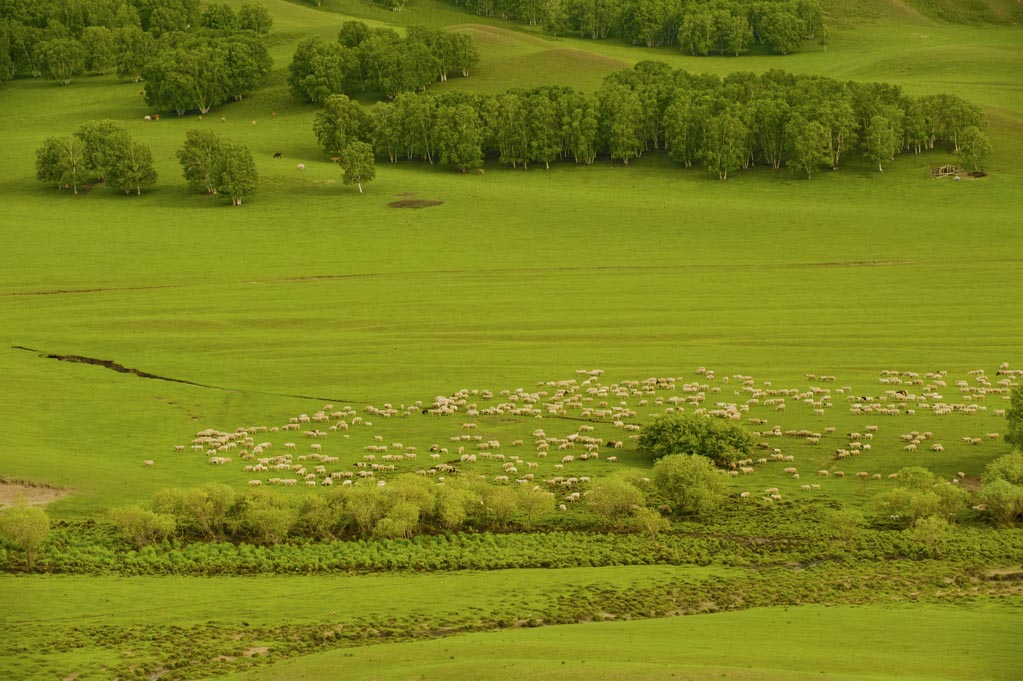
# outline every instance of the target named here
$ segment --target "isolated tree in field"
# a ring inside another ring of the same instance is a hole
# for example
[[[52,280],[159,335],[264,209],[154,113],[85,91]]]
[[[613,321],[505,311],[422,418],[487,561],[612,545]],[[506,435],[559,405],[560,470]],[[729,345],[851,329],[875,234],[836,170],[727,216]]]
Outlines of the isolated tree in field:
[[[335,156],[352,143],[367,140],[370,127],[370,117],[359,103],[342,94],[328,96],[321,111],[316,114],[313,127],[316,138],[324,152],[330,156]]]
[[[798,114],[794,114],[787,123],[785,136],[790,146],[790,152],[786,165],[801,173],[805,173],[808,179],[823,166],[830,164],[833,159],[831,148],[831,137],[824,125],[816,121],[810,121]]]
[[[126,194],[135,193],[140,196],[142,187],[154,184],[157,178],[157,174],[153,164],[152,152],[147,144],[134,140],[129,140],[127,144],[119,148],[109,158],[105,173],[106,180],[110,187],[121,190]]]
[[[238,28],[242,30],[247,30],[262,35],[269,34],[273,26],[273,18],[268,9],[260,3],[245,3],[238,9],[237,16]]]
[[[356,184],[360,192],[363,193],[363,183],[370,181],[375,178],[375,163],[372,145],[364,142],[356,141],[350,144],[341,152],[340,161],[343,171],[343,184]]]
[[[658,459],[654,464],[652,477],[654,485],[661,497],[671,505],[674,510],[684,513],[705,514],[716,509],[725,495],[722,477],[709,459],[703,456],[686,454],[671,454]]]
[[[210,194],[216,193],[213,177],[216,165],[216,161],[222,142],[218,133],[208,129],[194,129],[186,132],[186,139],[183,145],[177,150],[177,157],[182,167],[186,181],[192,189]]]
[[[38,48],[42,56],[42,60],[51,77],[64,85],[70,84],[75,76],[83,72],[85,65],[85,51],[79,41],[69,38],[58,38],[41,43]]]
[[[871,118],[864,135],[864,141],[867,157],[878,164],[879,172],[883,172],[883,163],[893,160],[899,149],[899,142],[891,121],[886,116],[876,115]]]
[[[725,466],[748,456],[753,448],[753,439],[749,432],[740,426],[710,417],[697,415],[662,416],[642,428],[638,442],[639,448],[659,458],[672,454],[688,454],[704,456],[719,466]]]
[[[137,505],[131,505],[122,507],[111,508],[108,513],[110,520],[119,531],[124,539],[130,542],[138,549],[173,536],[176,528],[176,521],[174,515],[157,513]]]
[[[982,170],[985,160],[992,150],[988,137],[976,126],[969,126],[958,137],[958,144],[959,152],[965,166],[975,171]]]
[[[58,188],[72,188],[77,195],[79,185],[85,181],[87,171],[85,159],[85,146],[81,140],[73,136],[60,138],[52,137],[47,139],[37,151],[36,170],[37,177],[40,181],[55,183]]]
[[[26,569],[32,570],[40,547],[48,535],[50,525],[48,516],[41,508],[30,506],[20,495],[13,505],[0,511],[0,536],[19,550],[24,552]]]
[[[249,196],[254,193],[258,185],[258,174],[254,160],[250,151],[245,145],[228,140],[223,140],[219,146],[213,167],[212,180],[215,193],[231,197],[232,206],[241,206],[243,198]]]

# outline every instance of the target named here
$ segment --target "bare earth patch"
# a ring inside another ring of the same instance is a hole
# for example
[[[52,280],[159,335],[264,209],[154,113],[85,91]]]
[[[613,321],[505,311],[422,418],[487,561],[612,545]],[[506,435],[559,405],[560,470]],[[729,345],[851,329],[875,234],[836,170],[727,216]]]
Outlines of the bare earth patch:
[[[394,208],[410,208],[415,209],[435,206],[443,204],[443,201],[420,199],[406,199],[389,203],[388,206]]]
[[[20,495],[29,505],[45,505],[71,494],[72,490],[44,483],[37,483],[0,477],[0,508],[12,505]]]

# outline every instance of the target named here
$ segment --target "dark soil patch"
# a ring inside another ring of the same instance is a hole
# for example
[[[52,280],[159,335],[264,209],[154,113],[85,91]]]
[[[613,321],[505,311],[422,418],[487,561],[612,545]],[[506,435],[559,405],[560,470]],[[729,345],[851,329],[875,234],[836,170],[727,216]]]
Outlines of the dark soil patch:
[[[969,173],[969,176],[973,178],[979,178],[986,177],[987,173],[983,171],[974,171]]]
[[[416,209],[440,205],[443,204],[443,201],[419,199],[407,199],[389,203],[388,206],[394,208],[407,208]]]

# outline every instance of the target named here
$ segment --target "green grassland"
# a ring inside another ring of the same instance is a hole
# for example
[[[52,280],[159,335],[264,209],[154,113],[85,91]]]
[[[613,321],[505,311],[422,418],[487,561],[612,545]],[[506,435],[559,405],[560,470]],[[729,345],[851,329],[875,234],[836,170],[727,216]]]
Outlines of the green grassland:
[[[889,606],[770,608],[692,617],[629,622],[613,622],[467,635],[455,641],[441,640],[409,643],[312,655],[228,678],[241,680],[316,679],[337,670],[354,679],[476,679],[482,673],[489,679],[663,679],[835,679],[960,679],[973,681],[1017,678],[1020,658],[1015,643],[1020,614],[1018,605],[982,604],[965,607],[931,606],[893,607]]]
[[[151,124],[138,85],[90,76],[62,88],[49,81],[20,79],[0,86],[0,127],[4,132],[0,266],[0,475],[65,487],[72,493],[47,509],[58,520],[100,519],[109,506],[144,501],[157,489],[215,480],[245,488],[240,466],[212,467],[200,455],[172,451],[201,429],[280,424],[324,405],[407,404],[464,389],[533,390],[543,381],[579,379],[576,369],[604,369],[603,383],[661,375],[699,381],[699,365],[717,370],[708,401],[736,402],[737,373],[777,387],[808,389],[804,373],[832,374],[855,395],[881,396],[880,370],[948,371],[948,401],[961,401],[953,382],[971,370],[1023,365],[1018,295],[1023,286],[1023,86],[1023,29],[1001,24],[949,24],[897,2],[832,3],[836,29],[831,45],[784,57],[691,58],[676,52],[544,35],[423,0],[396,14],[357,0],[324,2],[326,11],[279,0],[263,0],[276,18],[272,86],[205,116],[167,117]],[[391,25],[452,26],[475,37],[482,60],[469,79],[455,78],[435,88],[488,91],[558,82],[592,92],[607,73],[649,58],[697,72],[782,69],[843,79],[893,81],[912,94],[954,92],[984,107],[994,148],[988,177],[955,183],[930,179],[929,168],[954,159],[944,151],[898,158],[883,174],[858,157],[810,181],[761,168],[720,182],[701,170],[684,170],[657,153],[630,163],[513,171],[488,162],[485,175],[463,175],[416,164],[380,165],[364,196],[345,186],[311,135],[314,107],[291,102],[284,79],[294,44],[310,33],[329,37],[350,17]],[[760,610],[657,621],[582,625],[339,650],[258,669],[254,678],[319,678],[341,666],[354,678],[596,678],[809,678],[1007,678],[1020,666],[1009,645],[1020,628],[1018,602],[1007,606]],[[0,621],[18,630],[3,658],[10,678],[87,671],[86,678],[102,678],[132,650],[90,643],[65,653],[30,654],[54,618],[105,612],[96,627],[192,627],[220,618],[218,603],[251,589],[245,579],[4,578],[0,602],[16,604]],[[879,424],[872,450],[842,467],[885,475],[920,462],[946,477],[962,471],[972,479],[1008,447],[997,438],[969,447],[960,438],[1002,431],[997,395],[976,415],[863,417],[850,413],[843,392],[823,417],[799,403],[780,414],[762,406],[749,413],[787,429],[837,429],[817,447],[789,437],[771,443],[794,456],[805,479],[793,482],[776,463],[729,482],[734,493],[780,485],[787,500],[820,468],[834,468],[843,433]],[[102,186],[76,198],[34,180],[34,152],[43,140],[100,117],[118,120],[153,149],[160,182],[140,197],[122,197]],[[553,570],[483,576],[463,574],[363,576],[383,582],[350,602],[381,617],[427,616],[437,620],[518,584],[632,584],[640,573],[595,568],[585,574]],[[239,209],[186,191],[174,153],[189,128],[208,126],[251,147],[261,174],[260,190]],[[269,578],[255,599],[231,598],[234,621],[264,626],[291,616],[300,624],[327,622],[337,613],[333,578]],[[324,451],[355,462],[374,434],[425,449],[460,433],[461,419],[419,416],[385,421],[324,440]],[[479,433],[509,442],[541,426],[560,437],[579,428],[576,419],[481,417]],[[827,480],[816,494],[869,511],[871,496],[891,481]],[[154,380],[40,357],[39,353],[88,356],[203,386]],[[932,430],[946,453],[905,453],[900,433]],[[626,441],[619,466],[650,465],[621,432],[600,423],[599,436]],[[614,469],[605,452],[572,472],[598,476]],[[444,201],[430,209],[398,210],[386,204],[407,197]],[[635,663],[606,659],[626,639]],[[467,471],[496,476],[500,466],[482,462]],[[650,399],[636,420],[661,409]]]

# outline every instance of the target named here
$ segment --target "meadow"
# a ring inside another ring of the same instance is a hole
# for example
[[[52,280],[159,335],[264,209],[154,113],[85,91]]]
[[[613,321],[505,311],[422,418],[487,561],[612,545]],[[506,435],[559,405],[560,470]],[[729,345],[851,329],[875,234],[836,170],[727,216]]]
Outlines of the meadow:
[[[725,377],[752,374],[759,385],[808,389],[807,373],[834,375],[849,394],[881,396],[880,371],[948,372],[949,386],[972,370],[1023,366],[1018,293],[1023,287],[1023,87],[1023,34],[1018,26],[944,23],[897,2],[830,3],[836,16],[832,44],[784,57],[690,58],[669,50],[551,36],[423,0],[396,14],[357,0],[326,0],[323,10],[281,0],[263,0],[276,19],[272,85],[199,121],[193,115],[147,123],[138,85],[88,76],[65,88],[41,79],[18,79],[0,87],[0,127],[5,131],[0,298],[0,473],[8,479],[54,485],[65,495],[46,509],[59,522],[101,521],[111,505],[146,502],[157,489],[218,481],[243,489],[248,476],[172,450],[202,429],[279,424],[325,405],[410,404],[461,390],[539,390],[538,383],[582,378],[576,370],[601,369],[603,384],[662,375],[699,382],[698,366],[715,369],[721,400],[738,401]],[[434,87],[493,92],[554,82],[592,92],[608,72],[653,58],[696,72],[783,69],[844,79],[893,81],[913,95],[953,91],[984,108],[994,149],[987,177],[956,182],[931,179],[930,168],[955,159],[947,150],[900,157],[882,174],[860,157],[810,180],[759,168],[721,181],[701,169],[685,170],[658,153],[624,166],[600,158],[593,166],[511,170],[488,161],[485,175],[464,175],[417,164],[384,164],[361,197],[319,150],[311,130],[316,107],[293,103],[285,85],[286,66],[298,40],[313,33],[329,38],[352,17],[379,24],[449,26],[472,34],[483,58],[472,74]],[[994,604],[968,602],[846,609],[803,606],[646,621],[571,625],[329,651],[255,669],[252,678],[317,678],[341,664],[356,678],[541,678],[553,668],[565,678],[719,677],[842,678],[1008,678],[1021,661],[1008,642],[1020,628],[1018,593]],[[248,599],[231,620],[269,628],[292,615],[304,626],[340,620],[330,600],[299,614],[293,606],[336,588],[366,594],[350,604],[368,617],[424,617],[434,625],[518,584],[547,593],[603,581],[623,591],[643,576],[696,567],[639,566],[522,572],[270,577],[256,590],[231,578],[0,576],[3,628],[18,632],[2,660],[10,678],[52,678],[84,670],[84,678],[105,678],[124,666],[125,651],[88,637],[76,650],[32,654],[53,618],[104,612],[95,628],[124,633],[156,624],[168,631],[219,620],[219,592],[269,591],[281,597]],[[880,423],[875,449],[846,468],[885,475],[921,461],[943,476],[978,477],[989,460],[1010,450],[997,438],[969,447],[960,438],[1002,430],[997,396],[977,415],[860,417],[836,394],[834,408],[819,417],[807,406],[753,413],[785,428],[837,428],[820,448],[788,439],[782,446],[807,472],[830,466],[844,433]],[[101,117],[118,120],[153,148],[159,182],[140,197],[125,197],[101,186],[77,198],[34,180],[34,151],[44,139]],[[260,190],[240,208],[187,191],[174,153],[189,128],[208,126],[251,147],[261,175]],[[459,433],[460,417],[383,420],[331,448],[355,461],[373,434],[427,448]],[[510,442],[540,426],[563,435],[579,427],[574,419],[481,417],[481,432]],[[870,512],[873,494],[889,481],[830,480],[821,497]],[[798,486],[773,465],[731,483],[733,492],[785,484],[785,498],[798,496]],[[40,353],[97,358],[191,384],[156,380],[42,357]],[[932,430],[948,451],[930,458],[904,452],[899,434]],[[602,423],[600,436],[625,440],[620,466],[649,467],[633,443]],[[624,638],[644,647],[630,664],[602,656]],[[404,197],[444,202],[418,211],[388,207]],[[503,614],[516,622],[533,604],[514,600]],[[881,639],[840,636],[850,630],[885,631]],[[359,590],[359,579],[401,582]],[[227,642],[209,652],[239,658]],[[181,602],[199,590],[210,591],[185,609]],[[606,457],[590,470],[612,471]],[[694,643],[675,653],[678,636]]]

